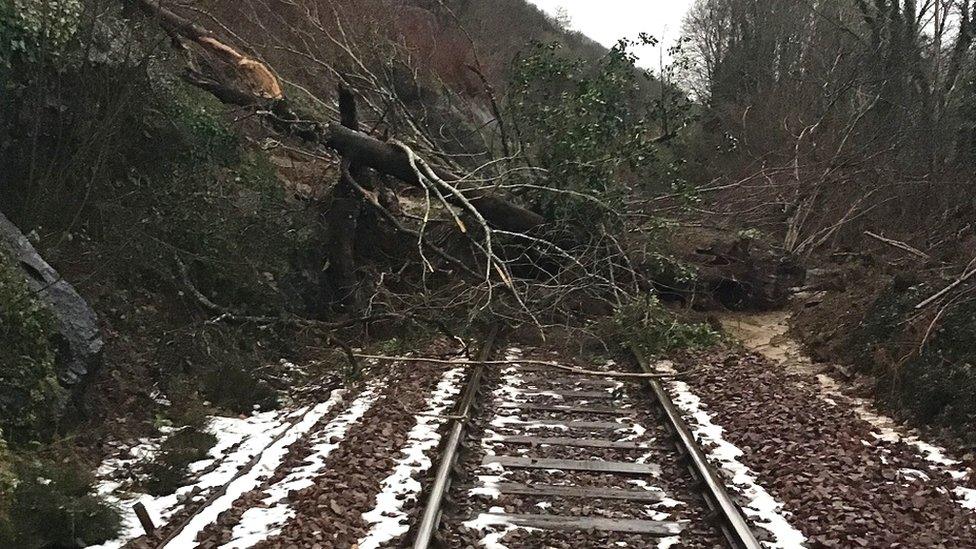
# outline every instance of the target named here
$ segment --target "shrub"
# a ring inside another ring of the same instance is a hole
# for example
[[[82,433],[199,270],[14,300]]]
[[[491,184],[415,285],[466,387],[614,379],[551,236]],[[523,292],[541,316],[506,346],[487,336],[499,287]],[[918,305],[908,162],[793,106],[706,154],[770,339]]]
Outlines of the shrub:
[[[191,463],[207,458],[208,450],[218,441],[214,435],[194,428],[184,428],[165,439],[158,454],[148,463],[144,465],[143,469],[147,479],[145,487],[149,494],[157,496],[172,494],[179,488],[187,477],[189,471],[188,467]]]
[[[94,479],[82,464],[70,458],[60,459],[22,458],[15,463],[18,480],[12,493],[7,526],[0,525],[0,549],[37,549],[51,547],[74,547],[100,543],[112,538],[117,534],[121,524],[118,510],[100,500],[93,492]]]
[[[48,56],[55,56],[61,53],[73,38],[79,27],[82,8],[80,0],[13,0],[0,3],[0,69],[8,67],[15,58],[20,58],[27,62],[37,62]]]
[[[677,349],[692,349],[706,347],[719,342],[719,334],[705,324],[683,322],[664,307],[654,295],[647,295],[618,308],[613,315],[599,324],[597,332],[607,341],[622,351],[635,350],[648,357],[658,356]]]
[[[685,103],[668,88],[654,94],[659,100],[648,100],[653,88],[663,89],[648,73],[636,66],[636,56],[628,50],[634,43],[621,41],[596,63],[566,57],[557,43],[536,43],[528,53],[517,60],[513,71],[508,100],[519,136],[526,144],[537,165],[547,170],[548,185],[565,192],[531,193],[539,208],[551,219],[561,219],[588,229],[612,224],[614,212],[622,212],[626,198],[634,193],[634,187],[626,181],[638,173],[641,182],[670,179],[666,186],[676,183],[675,171],[656,138],[683,124]],[[600,200],[607,208],[594,208],[592,200],[581,199],[581,196]],[[654,44],[653,38],[642,37],[642,44]]]
[[[65,390],[59,385],[55,367],[55,350],[51,340],[53,321],[50,315],[34,297],[19,273],[0,250],[0,430],[6,433],[9,441],[14,444],[48,440],[55,431],[67,400]]]
[[[866,313],[860,329],[853,334],[847,346],[854,351],[855,363],[860,369],[874,373],[878,379],[879,396],[889,405],[909,412],[923,423],[962,427],[976,420],[976,346],[976,301],[964,302],[948,309],[923,347],[920,340],[929,323],[928,317],[917,317],[916,304],[935,291],[924,284],[901,289],[895,283],[881,292]]]

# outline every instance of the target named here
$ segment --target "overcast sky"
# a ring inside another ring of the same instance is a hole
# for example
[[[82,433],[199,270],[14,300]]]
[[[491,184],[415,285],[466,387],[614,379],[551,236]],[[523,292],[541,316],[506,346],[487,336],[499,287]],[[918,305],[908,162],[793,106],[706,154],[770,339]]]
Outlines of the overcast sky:
[[[611,46],[622,37],[635,38],[641,32],[646,32],[662,40],[665,50],[680,36],[681,20],[694,0],[529,0],[548,13],[555,14],[558,8],[564,7],[572,20],[572,27],[604,45]],[[636,52],[641,56],[641,65],[654,69],[658,68],[659,50],[655,49]]]

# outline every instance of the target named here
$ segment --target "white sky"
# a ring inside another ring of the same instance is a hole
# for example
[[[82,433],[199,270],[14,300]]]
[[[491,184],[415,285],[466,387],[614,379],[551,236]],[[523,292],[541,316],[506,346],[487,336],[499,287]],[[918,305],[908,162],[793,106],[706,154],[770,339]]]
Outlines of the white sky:
[[[555,14],[558,8],[565,7],[572,20],[572,27],[605,46],[613,46],[619,38],[635,38],[641,32],[646,32],[660,39],[665,52],[680,35],[682,19],[694,0],[529,0],[547,13]],[[641,58],[641,64],[648,68],[657,69],[659,62],[659,48],[652,48],[637,51]]]

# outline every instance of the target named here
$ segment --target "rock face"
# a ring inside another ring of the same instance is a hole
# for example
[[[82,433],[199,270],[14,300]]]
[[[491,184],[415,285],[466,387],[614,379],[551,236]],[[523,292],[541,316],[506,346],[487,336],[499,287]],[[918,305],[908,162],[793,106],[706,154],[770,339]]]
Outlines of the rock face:
[[[0,212],[0,244],[20,268],[32,292],[50,309],[56,320],[58,331],[57,345],[58,353],[58,372],[61,383],[67,387],[79,387],[89,374],[95,371],[100,364],[101,354],[104,344],[98,327],[96,314],[82,297],[37,252],[31,243],[16,226]]]

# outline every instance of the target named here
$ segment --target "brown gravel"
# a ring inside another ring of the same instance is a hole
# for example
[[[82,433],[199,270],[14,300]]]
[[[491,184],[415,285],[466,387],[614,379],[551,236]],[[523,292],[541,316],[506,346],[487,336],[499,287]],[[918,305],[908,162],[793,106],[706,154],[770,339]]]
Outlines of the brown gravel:
[[[684,368],[703,367],[702,373],[686,379],[693,392],[702,399],[714,422],[726,429],[725,438],[745,452],[740,461],[757,473],[758,481],[794,515],[790,522],[807,536],[812,547],[976,548],[976,513],[962,509],[948,494],[957,485],[947,475],[938,473],[907,444],[878,441],[872,434],[872,426],[855,416],[849,403],[840,397],[835,406],[820,398],[817,380],[808,375],[787,372],[765,358],[727,350],[689,356],[682,361]],[[904,469],[921,470],[931,477],[928,481],[899,473]]]

